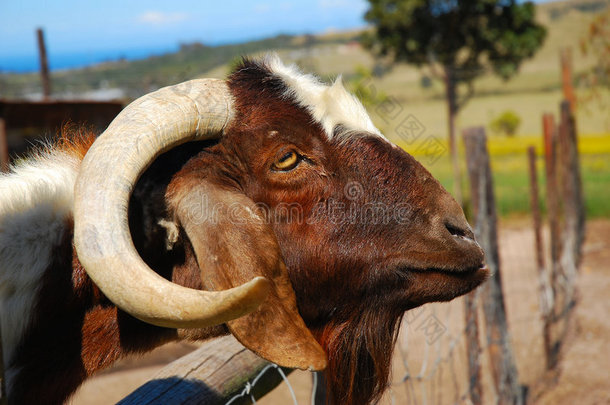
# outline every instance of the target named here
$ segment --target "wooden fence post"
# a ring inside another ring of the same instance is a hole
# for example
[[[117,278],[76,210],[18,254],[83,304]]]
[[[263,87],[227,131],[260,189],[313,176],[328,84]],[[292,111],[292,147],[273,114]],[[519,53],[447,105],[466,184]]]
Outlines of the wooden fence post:
[[[481,373],[480,357],[481,349],[479,339],[479,328],[477,306],[478,308],[478,289],[466,295],[464,303],[465,321],[466,348],[468,361],[468,389],[471,402],[474,405],[479,405],[483,404],[483,395]]]
[[[535,146],[530,146],[528,150],[531,196],[530,200],[532,212],[535,238],[536,254],[536,258],[539,281],[540,307],[542,316],[543,328],[543,340],[547,370],[551,368],[550,360],[552,356],[551,351],[552,351],[551,328],[552,320],[551,316],[552,312],[552,292],[550,278],[548,269],[546,268],[542,235],[542,225],[540,209],[538,178],[537,171]]]
[[[569,327],[571,315],[576,302],[575,284],[580,261],[582,244],[584,240],[585,224],[585,210],[582,189],[575,123],[570,106],[570,101],[564,100],[561,104],[561,117],[558,135],[559,141],[559,161],[562,168],[561,175],[561,198],[563,202],[563,224],[561,236],[561,250],[559,260],[559,268],[561,272],[560,285],[563,295],[562,300],[555,305],[555,322],[559,327],[559,331],[556,341],[556,352],[559,357],[561,346]]]
[[[6,123],[4,119],[0,117],[0,172],[8,172],[9,168],[9,162],[10,164],[9,158],[8,145],[6,129]]]
[[[564,203],[564,221],[561,260],[562,267],[567,276],[575,276],[580,260],[582,243],[584,242],[585,224],[585,210],[580,169],[576,129],[570,106],[572,102],[564,100],[561,104],[561,117],[559,134],[560,142],[560,160],[563,168],[562,175],[562,199]]]
[[[481,127],[465,129],[464,134],[464,140],[465,144],[475,227],[474,232],[477,239],[485,252],[487,265],[492,273],[492,278],[481,287],[481,294],[486,324],[486,331],[488,350],[490,356],[493,376],[499,404],[520,404],[524,402],[523,393],[518,380],[518,375],[513,356],[510,342],[502,287],[499,256],[497,242],[497,222],[493,184],[487,148],[485,130]]]
[[[278,385],[288,373],[293,370],[280,368],[264,360],[245,348],[233,336],[225,336],[210,341],[195,351],[173,362],[164,368],[150,381],[119,402],[122,405],[180,405],[184,404],[201,405],[235,405],[252,404],[252,398],[259,399]]]
[[[558,132],[553,115],[547,113],[543,115],[543,129],[545,153],[546,193],[547,211],[550,233],[550,271],[552,298],[550,303],[552,323],[556,323],[558,314],[564,306],[565,293],[564,289],[566,283],[562,281],[563,277],[560,264],[561,239],[560,230],[560,211],[557,172],[558,166],[557,162],[558,154]],[[547,369],[553,369],[557,365],[560,346],[560,343],[552,338],[552,343],[550,353],[547,363]]]
[[[36,32],[39,52],[40,70],[41,77],[43,90],[43,96],[45,100],[49,99],[51,95],[51,87],[49,73],[49,69],[47,53],[44,37],[43,29],[38,28]]]
[[[545,159],[547,214],[550,228],[551,266],[553,273],[556,274],[559,260],[560,243],[559,236],[559,204],[557,186],[557,130],[553,115],[548,113],[543,115],[543,129],[544,135]]]
[[[576,98],[573,85],[572,62],[572,55],[571,48],[562,48],[560,52],[561,80],[562,78],[562,90],[564,98],[569,101],[570,105],[570,111],[571,113],[575,112],[576,104]]]

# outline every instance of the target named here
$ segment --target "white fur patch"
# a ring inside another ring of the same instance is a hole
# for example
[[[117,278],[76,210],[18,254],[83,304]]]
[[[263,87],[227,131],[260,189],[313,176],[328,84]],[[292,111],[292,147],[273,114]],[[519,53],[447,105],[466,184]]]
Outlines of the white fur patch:
[[[329,137],[333,137],[333,131],[337,125],[343,125],[348,131],[364,131],[382,136],[380,131],[373,124],[366,110],[357,98],[346,90],[343,85],[340,76],[331,86],[321,83],[316,76],[302,73],[295,65],[285,66],[276,54],[271,54],[266,61],[266,64],[272,72],[281,78],[288,87],[289,95],[294,97],[302,107],[307,108],[315,120],[320,123]]]
[[[53,249],[59,245],[68,229],[66,220],[72,215],[73,203],[73,191],[80,160],[64,152],[52,151],[41,153],[36,157],[17,164],[10,174],[0,174],[0,321],[4,362],[8,364],[31,319],[33,308],[43,274],[52,259]],[[7,380],[13,375],[16,370],[7,370]]]

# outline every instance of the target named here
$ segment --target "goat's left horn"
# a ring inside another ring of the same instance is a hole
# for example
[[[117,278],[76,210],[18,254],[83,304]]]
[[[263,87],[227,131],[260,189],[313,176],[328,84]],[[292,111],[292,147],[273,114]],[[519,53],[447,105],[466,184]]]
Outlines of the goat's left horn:
[[[224,323],[253,311],[265,300],[270,287],[269,280],[258,276],[246,284],[227,290],[216,292],[194,290],[174,284],[158,275],[143,262],[133,245],[128,224],[128,207],[130,195],[139,176],[160,154],[184,142],[218,137],[233,117],[232,97],[224,81],[206,79],[189,81],[178,85],[164,88],[139,98],[123,110],[91,147],[83,160],[75,186],[74,225],[75,246],[80,261],[93,281],[115,305],[140,320],[163,327],[182,328],[204,327]]]

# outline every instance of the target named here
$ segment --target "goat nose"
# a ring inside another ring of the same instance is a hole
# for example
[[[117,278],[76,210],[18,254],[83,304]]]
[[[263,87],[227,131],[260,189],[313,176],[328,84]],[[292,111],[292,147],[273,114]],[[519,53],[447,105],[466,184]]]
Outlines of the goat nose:
[[[445,227],[450,234],[455,238],[465,239],[471,242],[475,242],[474,235],[470,227],[467,223],[463,223],[454,220],[449,219],[444,222]]]

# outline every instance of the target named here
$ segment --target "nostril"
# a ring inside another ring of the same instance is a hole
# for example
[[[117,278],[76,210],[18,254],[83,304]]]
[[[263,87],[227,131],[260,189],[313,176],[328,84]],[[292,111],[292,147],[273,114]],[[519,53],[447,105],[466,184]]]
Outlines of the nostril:
[[[465,232],[461,229],[447,222],[445,224],[446,229],[448,230],[451,235],[456,236],[465,236]]]
[[[454,225],[453,224],[449,222],[445,222],[445,226],[447,230],[452,236],[457,237],[465,238],[467,239],[474,240],[474,236],[469,228],[465,228]]]

